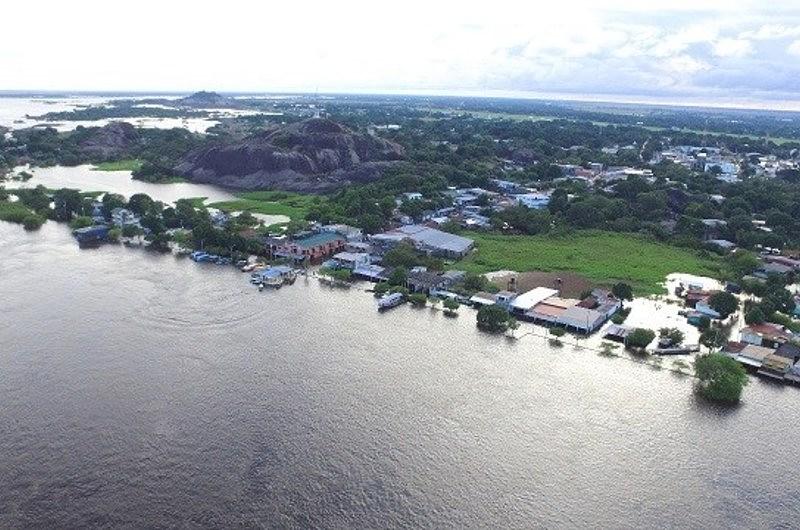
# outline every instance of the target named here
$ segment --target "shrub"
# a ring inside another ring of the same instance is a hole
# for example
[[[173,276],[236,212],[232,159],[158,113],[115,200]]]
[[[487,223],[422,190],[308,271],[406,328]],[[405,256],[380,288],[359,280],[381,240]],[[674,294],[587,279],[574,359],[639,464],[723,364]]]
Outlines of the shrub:
[[[445,314],[448,316],[455,316],[458,314],[457,311],[461,304],[455,299],[447,298],[449,299],[444,300],[443,305],[445,309]]]
[[[422,307],[426,305],[427,299],[426,295],[423,293],[414,293],[410,294],[408,298],[412,305],[418,307]]]
[[[32,213],[27,215],[23,218],[22,222],[24,229],[29,231],[38,230],[42,225],[45,221],[45,218],[37,214]]]
[[[655,337],[655,333],[651,330],[642,328],[636,328],[628,335],[626,343],[628,347],[641,348],[645,348],[652,342]]]

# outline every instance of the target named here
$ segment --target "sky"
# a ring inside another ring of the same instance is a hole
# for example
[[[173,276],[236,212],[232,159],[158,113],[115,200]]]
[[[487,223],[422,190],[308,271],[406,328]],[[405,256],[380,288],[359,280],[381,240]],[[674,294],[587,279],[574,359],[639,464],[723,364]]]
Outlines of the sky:
[[[170,0],[64,1],[28,0],[3,3],[3,37],[0,46],[0,90],[173,91],[319,92],[456,93],[483,95],[562,95],[579,99],[680,102],[779,107],[800,101],[800,0],[651,0],[563,0],[542,2],[506,1],[318,1],[286,2],[229,0],[212,2]]]

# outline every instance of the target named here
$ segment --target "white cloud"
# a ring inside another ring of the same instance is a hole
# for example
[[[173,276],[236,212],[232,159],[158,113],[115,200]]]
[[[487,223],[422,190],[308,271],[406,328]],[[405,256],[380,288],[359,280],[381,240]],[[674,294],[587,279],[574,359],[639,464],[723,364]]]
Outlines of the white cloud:
[[[715,56],[722,57],[744,57],[751,54],[753,50],[752,44],[749,40],[734,38],[723,38],[716,41],[713,45],[713,52]]]
[[[306,0],[302,3],[228,0],[222,9],[218,2],[141,0],[123,5],[91,0],[76,2],[40,0],[3,5],[3,19],[16,22],[5,25],[0,55],[0,89],[166,90],[329,91],[461,90],[607,93],[625,90],[632,94],[714,94],[736,92],[774,91],[783,82],[787,91],[800,92],[791,81],[800,69],[792,53],[800,55],[800,7],[795,0],[772,0],[768,6],[759,0],[654,0],[647,2],[624,0],[561,0],[547,3],[461,0],[410,0],[400,5],[386,2]],[[780,69],[781,77],[749,74]]]

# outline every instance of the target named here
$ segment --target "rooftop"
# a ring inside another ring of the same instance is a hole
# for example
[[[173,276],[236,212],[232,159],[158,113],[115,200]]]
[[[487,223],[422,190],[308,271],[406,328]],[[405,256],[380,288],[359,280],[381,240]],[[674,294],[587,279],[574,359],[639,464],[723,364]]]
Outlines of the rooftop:
[[[297,239],[293,239],[292,243],[304,248],[309,248],[328,243],[337,240],[343,240],[342,236],[336,233],[330,232],[322,232]]]

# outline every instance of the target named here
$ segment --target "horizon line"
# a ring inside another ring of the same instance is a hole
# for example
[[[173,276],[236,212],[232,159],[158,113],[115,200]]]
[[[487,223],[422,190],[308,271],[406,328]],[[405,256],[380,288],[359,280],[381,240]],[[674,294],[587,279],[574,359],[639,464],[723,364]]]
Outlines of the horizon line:
[[[683,100],[678,96],[619,95],[599,93],[593,94],[549,92],[515,91],[404,89],[378,90],[332,90],[282,89],[269,91],[261,90],[216,90],[203,88],[194,90],[160,89],[144,90],[100,89],[96,90],[80,89],[0,89],[0,97],[21,97],[38,95],[51,97],[102,96],[116,97],[123,96],[172,96],[189,95],[202,91],[213,92],[221,95],[240,96],[361,96],[456,98],[495,99],[574,103],[606,104],[659,107],[676,107],[680,108],[800,113],[800,94],[794,99],[721,101],[712,99],[701,99],[709,96],[685,96]]]

